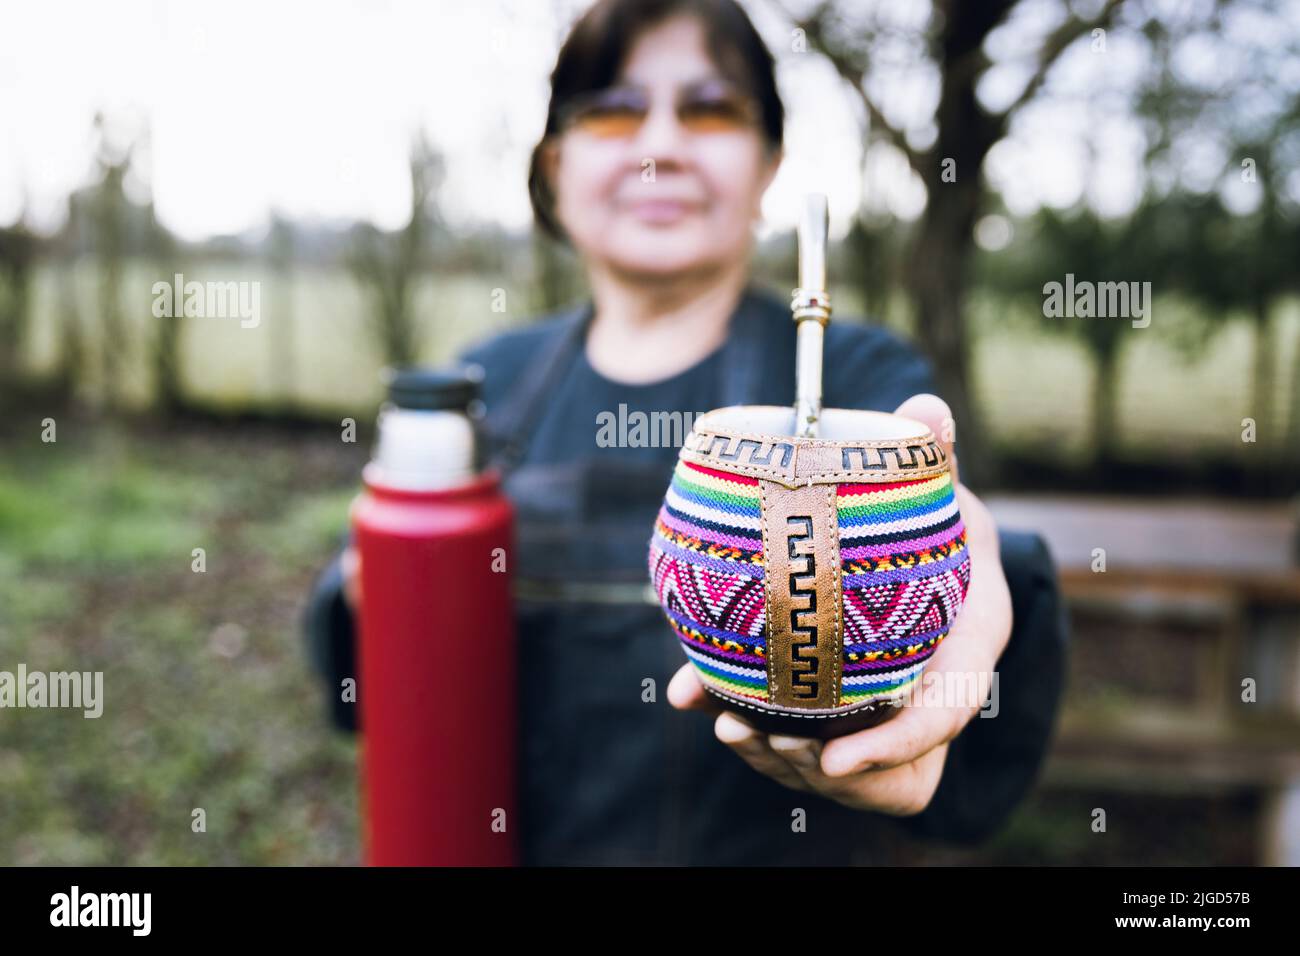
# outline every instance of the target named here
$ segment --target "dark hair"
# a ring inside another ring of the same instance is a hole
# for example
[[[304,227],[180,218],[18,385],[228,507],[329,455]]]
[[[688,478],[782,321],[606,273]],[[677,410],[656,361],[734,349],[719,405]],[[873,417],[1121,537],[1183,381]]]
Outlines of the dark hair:
[[[543,149],[560,130],[560,118],[575,97],[612,85],[639,34],[678,13],[696,17],[705,29],[709,51],[721,71],[753,95],[759,106],[761,131],[770,149],[779,149],[783,140],[784,108],[777,89],[773,57],[742,8],[733,0],[599,0],[574,24],[560,50],[551,77],[551,95],[545,130],[531,156],[528,178],[529,193],[535,221],[550,236],[565,242],[567,237],[555,213],[555,196],[542,168]]]

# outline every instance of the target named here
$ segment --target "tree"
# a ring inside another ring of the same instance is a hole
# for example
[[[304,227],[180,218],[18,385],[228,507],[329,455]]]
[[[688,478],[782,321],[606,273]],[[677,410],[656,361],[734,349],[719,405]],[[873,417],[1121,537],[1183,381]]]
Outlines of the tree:
[[[297,388],[296,357],[294,335],[294,270],[295,238],[292,224],[278,213],[273,215],[268,244],[270,264],[274,274],[278,297],[272,329],[271,347],[268,352],[272,367],[272,380],[278,384],[277,401],[284,410],[292,410],[296,404]]]
[[[101,176],[88,198],[98,266],[99,345],[102,381],[101,398],[111,408],[118,397],[130,351],[130,339],[121,304],[121,291],[127,249],[130,203],[124,189],[124,182],[132,160],[131,150],[118,151],[109,143],[103,116],[97,115],[94,123],[100,139],[97,161]]]
[[[1300,278],[1294,266],[1300,259],[1300,192],[1293,177],[1300,166],[1300,90],[1279,80],[1300,67],[1300,28],[1268,3],[1240,0],[1216,6],[1195,39],[1197,57],[1217,65],[1211,75],[1175,81],[1177,55],[1186,53],[1187,33],[1159,20],[1149,24],[1146,32],[1155,65],[1137,99],[1137,112],[1152,129],[1145,161],[1155,186],[1149,204],[1167,206],[1181,214],[1181,220],[1166,231],[1177,247],[1166,251],[1161,279],[1218,315],[1245,314],[1253,325],[1254,349],[1249,415],[1259,423],[1261,447],[1276,449],[1300,467],[1300,354],[1293,370],[1287,435],[1280,432],[1281,409],[1273,409],[1277,351],[1272,322],[1282,298],[1300,293]],[[1262,466],[1266,456],[1252,456]]]
[[[410,365],[417,359],[420,349],[419,332],[413,306],[415,283],[425,259],[431,233],[439,226],[433,204],[443,177],[443,159],[421,134],[413,146],[409,163],[411,186],[411,216],[406,226],[396,233],[383,233],[369,224],[357,228],[348,260],[350,270],[372,299],[372,328],[384,360],[393,365]]]
[[[884,142],[903,155],[926,189],[927,203],[912,236],[905,260],[903,283],[914,309],[917,335],[933,359],[961,433],[963,473],[976,482],[989,475],[981,425],[972,401],[968,370],[969,344],[965,320],[966,291],[969,285],[973,230],[986,198],[980,170],[992,146],[1007,135],[1012,116],[1038,95],[1051,68],[1068,47],[1109,24],[1120,0],[1106,0],[1093,16],[1077,15],[1066,7],[1064,19],[1043,37],[1029,59],[1031,66],[1022,91],[1004,108],[990,112],[978,100],[975,87],[991,64],[984,42],[1016,10],[1017,0],[935,0],[923,24],[908,23],[895,9],[875,4],[863,15],[848,17],[844,4],[821,0],[808,14],[789,16],[795,27],[803,31],[810,47],[824,55],[848,84],[864,111],[867,143]],[[891,117],[890,105],[879,90],[880,62],[889,48],[901,49],[927,67],[937,82],[938,96],[932,117],[915,117],[906,125]],[[917,146],[925,120],[933,122],[936,131],[930,146]]]
[[[21,373],[22,351],[26,340],[31,294],[31,280],[39,241],[20,218],[12,227],[0,229],[0,384],[7,384],[17,379]]]

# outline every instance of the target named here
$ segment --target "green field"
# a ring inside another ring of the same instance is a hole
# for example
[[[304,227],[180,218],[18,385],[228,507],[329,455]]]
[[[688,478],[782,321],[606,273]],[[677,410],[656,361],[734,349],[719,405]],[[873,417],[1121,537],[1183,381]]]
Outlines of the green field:
[[[355,862],[359,855],[354,744],[325,725],[322,692],[307,665],[299,625],[300,609],[313,574],[327,559],[344,524],[359,452],[334,440],[303,442],[251,429],[198,438],[174,431],[128,433],[102,421],[64,419],[55,444],[6,440],[0,449],[0,669],[103,672],[103,716],[87,720],[80,710],[5,710],[0,725],[0,864],[299,864]],[[206,813],[206,833],[191,830],[196,807]],[[205,549],[206,571],[191,570],[195,548]]]
[[[285,276],[256,265],[215,262],[181,269],[188,280],[261,282],[261,324],[242,329],[238,318],[155,319],[151,313],[151,283],[171,277],[137,262],[127,270],[122,287],[122,309],[130,329],[123,391],[138,404],[148,403],[151,388],[147,348],[161,321],[182,321],[181,358],[186,393],[205,405],[242,409],[291,401],[323,417],[371,417],[381,394],[378,372],[383,362],[367,329],[369,304],[351,277],[343,271],[302,267]],[[1294,395],[1292,377],[1300,344],[1300,304],[1292,300],[1275,320],[1270,354],[1274,363],[1271,407],[1252,409],[1254,331],[1244,318],[1221,322],[1195,351],[1178,347],[1199,326],[1195,312],[1178,300],[1156,297],[1150,329],[1126,329],[1118,379],[1120,446],[1140,455],[1156,449],[1187,458],[1280,449]],[[1047,330],[1028,299],[1006,302],[976,294],[971,307],[975,391],[995,441],[1004,447],[1040,449],[1066,463],[1086,458],[1092,447],[1094,361],[1077,338]],[[415,306],[422,319],[423,361],[445,362],[466,345],[534,317],[530,277],[432,276],[419,283]],[[47,266],[38,273],[34,297],[35,320],[26,355],[26,365],[38,374],[55,366],[62,340],[60,316],[75,307],[94,355],[96,277],[92,269]],[[96,361],[89,361],[80,376],[82,392],[93,399],[102,386]],[[835,289],[838,316],[860,316],[859,300],[850,289]],[[1240,422],[1248,416],[1258,421],[1258,445],[1243,449]],[[506,312],[492,310],[494,288],[505,289]],[[900,306],[889,310],[889,325],[906,327]]]

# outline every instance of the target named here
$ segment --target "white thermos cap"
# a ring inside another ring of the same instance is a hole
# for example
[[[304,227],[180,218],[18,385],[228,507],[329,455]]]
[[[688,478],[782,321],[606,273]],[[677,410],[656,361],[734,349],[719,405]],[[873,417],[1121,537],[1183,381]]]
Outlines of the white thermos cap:
[[[451,488],[469,483],[475,476],[475,429],[467,409],[478,401],[477,378],[463,372],[426,369],[401,369],[384,372],[389,396],[379,411],[377,440],[372,460],[367,467],[367,478],[389,487],[417,491]]]

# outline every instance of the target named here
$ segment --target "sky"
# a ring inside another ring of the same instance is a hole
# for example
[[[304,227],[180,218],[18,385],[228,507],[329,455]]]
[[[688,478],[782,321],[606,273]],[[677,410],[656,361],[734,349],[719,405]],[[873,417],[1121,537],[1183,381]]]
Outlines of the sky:
[[[531,221],[524,176],[528,155],[544,124],[548,77],[562,33],[587,3],[582,0],[315,0],[311,2],[114,0],[46,0],[31,4],[4,0],[0,22],[0,224],[24,215],[41,232],[58,228],[67,194],[92,180],[96,113],[103,113],[111,140],[137,143],[135,179],[127,186],[141,196],[151,189],[161,221],[185,239],[258,231],[274,211],[305,222],[366,219],[384,228],[400,227],[409,213],[408,151],[414,132],[422,128],[447,160],[443,212],[452,223],[490,222],[521,230]],[[1141,133],[1123,108],[1097,111],[1086,104],[1100,90],[1121,90],[1141,64],[1143,50],[1114,36],[1101,57],[1084,44],[1069,51],[1053,74],[1046,101],[1021,112],[1008,138],[987,159],[987,174],[1014,215],[1045,205],[1069,206],[1084,196],[1107,215],[1131,210],[1140,192]],[[793,51],[788,28],[769,1],[744,3],[778,60],[778,81],[787,106],[786,161],[763,206],[768,230],[792,229],[808,184],[829,194],[832,236],[842,235],[860,203],[913,219],[924,206],[924,191],[898,152],[882,147],[863,157],[857,102],[821,56]],[[994,105],[1013,99],[1027,76],[1027,58],[1060,15],[1058,2],[1032,0],[988,45],[1000,64],[986,74],[979,95]],[[893,120],[920,146],[935,134],[928,122],[938,84],[903,51],[879,80]],[[907,4],[896,16],[913,17],[922,4]]]

